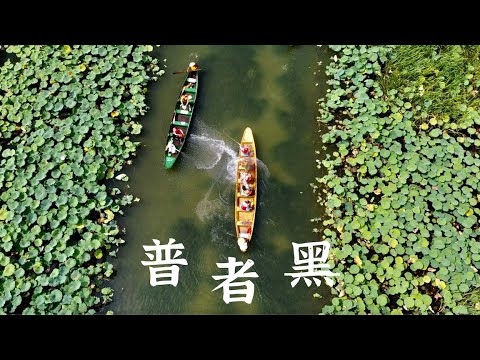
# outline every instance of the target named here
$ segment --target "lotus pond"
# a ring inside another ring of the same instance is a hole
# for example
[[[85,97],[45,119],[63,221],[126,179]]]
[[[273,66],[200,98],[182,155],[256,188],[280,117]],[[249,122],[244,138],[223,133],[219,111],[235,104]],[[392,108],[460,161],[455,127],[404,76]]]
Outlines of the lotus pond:
[[[316,71],[317,61],[328,60],[327,52],[312,46],[167,46],[156,48],[144,46],[9,46],[0,59],[0,127],[1,131],[0,206],[0,312],[10,314],[90,314],[95,312],[120,314],[197,313],[292,313],[317,314],[330,295],[327,287],[290,286],[290,279],[284,276],[293,266],[292,242],[315,241],[319,236],[312,231],[311,219],[318,210],[310,185],[314,180],[314,151],[317,147],[316,102],[324,90],[324,73]],[[236,248],[233,221],[233,167],[238,141],[246,125],[253,127],[259,153],[261,181],[254,245],[244,257]],[[193,126],[184,152],[171,171],[163,169],[163,152],[168,124],[183,76],[170,74],[183,68],[193,59],[203,67]],[[211,292],[215,286],[216,262],[225,261],[227,256],[254,260],[257,274],[255,296],[252,304],[224,304],[221,292]],[[156,238],[165,243],[170,236],[184,244],[189,265],[181,270],[178,287],[150,286],[148,269],[140,263],[146,259],[143,247]]]
[[[104,283],[114,272],[112,264],[103,260],[107,255],[116,256],[116,246],[124,241],[118,236],[119,228],[113,220],[134,198],[130,195],[123,195],[117,187],[109,188],[101,181],[112,178],[129,162],[139,143],[132,140],[131,136],[140,132],[141,126],[135,119],[146,112],[145,93],[147,84],[164,72],[156,65],[157,60],[146,54],[154,49],[150,46],[67,46],[8,46],[5,51],[12,56],[5,58],[0,70],[0,152],[0,239],[0,313],[45,314],[60,314],[93,313],[112,298],[112,290]]]
[[[0,48],[0,314],[14,314],[173,313],[468,314],[480,313],[480,225],[480,181],[479,46],[161,46],[61,46],[9,46]],[[253,126],[259,153],[261,184],[254,243],[246,255],[239,254],[233,239],[232,172],[238,139],[245,126]],[[163,169],[164,136],[181,79],[170,74],[194,60],[208,68],[203,72],[192,133],[173,172]],[[331,243],[329,263],[338,274],[332,287],[291,287],[283,272],[292,270],[292,241],[306,242],[324,239]],[[253,305],[227,306],[213,289],[217,263],[231,256],[254,259],[258,277]],[[154,237],[165,241],[172,236],[185,245],[189,266],[182,270],[178,288],[150,287],[143,249]]]
[[[331,46],[334,54],[327,70],[331,88],[320,104],[319,123],[324,130],[323,141],[332,144],[332,153],[319,160],[319,167],[327,169],[328,174],[318,178],[317,188],[318,200],[327,207],[328,219],[319,218],[323,225],[323,237],[332,243],[330,264],[342,274],[334,287],[332,303],[322,309],[322,313],[397,314],[459,314],[476,313],[480,310],[478,270],[480,266],[479,219],[480,161],[479,157],[480,133],[480,115],[478,111],[478,91],[480,84],[479,46]]]

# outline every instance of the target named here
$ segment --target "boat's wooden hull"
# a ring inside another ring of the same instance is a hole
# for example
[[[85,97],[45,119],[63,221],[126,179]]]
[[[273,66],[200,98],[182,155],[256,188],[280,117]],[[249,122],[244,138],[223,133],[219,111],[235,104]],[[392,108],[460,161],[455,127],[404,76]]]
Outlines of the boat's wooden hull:
[[[246,251],[250,243],[252,238],[257,207],[257,164],[256,149],[253,134],[248,126],[244,131],[241,141],[241,146],[249,145],[250,149],[249,156],[244,156],[239,148],[237,161],[235,191],[235,226],[237,237],[237,243],[242,251]],[[248,211],[241,209],[241,204],[248,199],[252,205],[252,210]],[[243,193],[242,184],[245,184],[249,187],[254,189],[252,194]],[[244,180],[247,176],[246,174],[252,175],[254,179],[250,182]]]
[[[198,84],[198,71],[191,71],[188,72],[177,100],[171,123],[169,127],[166,143],[165,156],[164,164],[166,169],[170,169],[172,167],[179,156],[187,139],[188,131],[190,127],[197,96]],[[191,99],[190,99],[186,109],[183,110],[180,99],[183,94],[191,95]],[[184,136],[183,141],[173,135],[173,127],[183,130]],[[177,151],[173,154],[167,150],[167,146],[171,140]]]

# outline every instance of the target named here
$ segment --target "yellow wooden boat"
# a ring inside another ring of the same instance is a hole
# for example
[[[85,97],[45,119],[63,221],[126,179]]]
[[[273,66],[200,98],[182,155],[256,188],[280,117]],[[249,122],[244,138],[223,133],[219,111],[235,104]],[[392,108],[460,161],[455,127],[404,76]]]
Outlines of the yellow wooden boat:
[[[246,252],[252,238],[257,204],[257,163],[255,143],[252,131],[248,126],[244,131],[241,141],[237,161],[235,189],[235,225],[237,237],[237,243],[241,251]]]

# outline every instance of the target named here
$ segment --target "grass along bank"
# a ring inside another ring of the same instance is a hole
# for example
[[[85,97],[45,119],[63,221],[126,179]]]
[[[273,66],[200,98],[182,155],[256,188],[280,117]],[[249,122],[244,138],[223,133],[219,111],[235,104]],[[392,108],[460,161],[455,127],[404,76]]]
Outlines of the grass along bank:
[[[117,246],[123,242],[115,218],[134,198],[130,195],[122,195],[118,187],[108,191],[104,181],[115,177],[134,155],[139,143],[131,141],[130,134],[139,134],[142,126],[135,120],[146,112],[145,95],[147,84],[163,73],[148,53],[154,49],[150,46],[8,46],[5,51],[16,56],[13,61],[7,59],[0,68],[0,314],[71,314],[94,313],[112,298],[113,293],[107,282],[115,269],[104,259],[107,254],[115,256]]]
[[[329,261],[335,271],[343,274],[335,280],[332,304],[324,307],[322,313],[399,314],[472,314],[480,308],[478,293],[480,260],[479,225],[480,158],[478,153],[480,116],[478,110],[479,47],[449,46],[330,46],[335,54],[327,68],[331,89],[321,102],[319,122],[324,130],[323,142],[335,146],[337,150],[319,161],[319,166],[328,170],[315,187],[319,202],[325,205],[328,218],[323,221],[323,237],[332,244]]]

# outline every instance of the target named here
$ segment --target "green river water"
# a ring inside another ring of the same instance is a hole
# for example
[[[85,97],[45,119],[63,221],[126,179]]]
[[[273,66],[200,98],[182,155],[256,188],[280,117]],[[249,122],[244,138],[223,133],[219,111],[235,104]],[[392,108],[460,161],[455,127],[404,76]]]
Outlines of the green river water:
[[[318,61],[328,62],[327,49],[311,45],[293,46],[281,45],[177,45],[164,45],[155,51],[166,72],[157,82],[149,87],[148,97],[149,111],[142,121],[144,128],[137,140],[143,143],[133,164],[124,171],[131,178],[124,190],[140,198],[140,202],[125,210],[125,216],[118,219],[121,227],[126,229],[125,242],[112,262],[118,271],[109,285],[115,289],[114,301],[105,308],[119,314],[317,314],[330,296],[326,285],[308,287],[302,279],[293,289],[285,272],[292,272],[293,260],[292,242],[320,241],[318,235],[312,231],[316,225],[309,220],[322,214],[310,185],[318,175],[315,150],[322,151],[316,121],[318,106],[315,102],[325,94],[325,74],[318,71]],[[255,138],[259,163],[258,204],[252,245],[245,254],[237,248],[234,224],[234,199],[235,159],[238,145],[230,138],[240,141],[245,126],[251,127]],[[171,170],[165,170],[163,163],[166,135],[174,106],[184,75],[172,75],[173,71],[184,70],[190,61],[196,61],[203,70],[199,74],[199,93],[188,138],[181,155]],[[166,285],[152,287],[149,282],[149,269],[140,262],[148,260],[142,245],[153,245],[154,238],[166,243],[171,237],[185,246],[181,257],[188,261],[188,266],[180,266],[178,287]],[[253,260],[255,265],[248,271],[255,271],[259,277],[251,279],[256,286],[252,304],[237,302],[226,304],[222,298],[222,289],[211,292],[220,282],[213,279],[211,275],[224,275],[227,270],[217,268],[216,263],[225,262],[230,255],[240,261]],[[322,295],[320,299],[314,297],[315,292]]]

